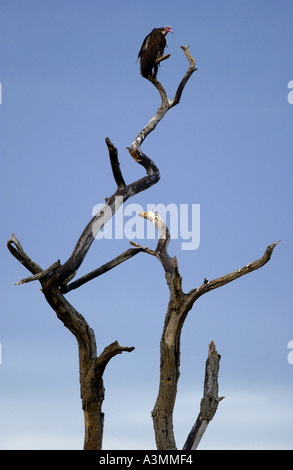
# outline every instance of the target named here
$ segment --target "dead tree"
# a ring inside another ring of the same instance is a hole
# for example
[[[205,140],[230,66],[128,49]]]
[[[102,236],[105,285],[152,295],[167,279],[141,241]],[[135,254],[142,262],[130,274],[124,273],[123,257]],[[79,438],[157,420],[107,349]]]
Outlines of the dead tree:
[[[90,221],[79,238],[71,255],[63,265],[59,259],[48,268],[43,269],[27,254],[14,234],[9,238],[7,245],[12,255],[29,270],[32,275],[18,282],[17,285],[37,280],[40,282],[44,296],[58,317],[75,337],[78,342],[80,387],[85,426],[84,450],[98,450],[102,448],[104,415],[102,411],[104,396],[103,373],[109,361],[118,354],[133,351],[134,347],[120,346],[116,340],[108,346],[98,355],[94,332],[85,319],[69,302],[64,295],[94,279],[141,252],[156,256],[163,266],[170,295],[160,346],[161,361],[160,372],[160,385],[157,399],[152,413],[157,449],[176,449],[173,427],[173,411],[176,397],[180,363],[180,334],[187,315],[196,300],[204,294],[263,266],[270,258],[276,244],[269,245],[262,258],[220,278],[210,281],[204,280],[203,284],[186,294],[182,290],[182,284],[176,257],[170,258],[167,250],[170,239],[168,229],[159,215],[151,211],[140,215],[156,225],[160,236],[155,250],[132,243],[132,247],[104,265],[76,280],[72,281],[89,250],[98,232],[110,219],[122,204],[135,195],[157,183],[160,178],[159,170],[154,162],[141,151],[141,145],[146,137],[152,132],[168,110],[179,103],[183,89],[195,70],[195,62],[189,52],[189,46],[181,46],[189,63],[189,68],[180,83],[173,99],[169,100],[162,84],[156,79],[149,79],[159,92],[162,100],[161,106],[153,117],[137,136],[128,150],[132,158],[146,169],[146,175],[133,183],[126,184],[119,165],[117,150],[108,137],[106,140],[113,174],[117,187],[115,193],[107,199],[104,206]],[[184,449],[188,450],[196,448],[209,422],[215,414],[218,403],[223,397],[218,397],[218,371],[220,358],[212,341],[209,347],[203,396],[198,417],[187,439]]]

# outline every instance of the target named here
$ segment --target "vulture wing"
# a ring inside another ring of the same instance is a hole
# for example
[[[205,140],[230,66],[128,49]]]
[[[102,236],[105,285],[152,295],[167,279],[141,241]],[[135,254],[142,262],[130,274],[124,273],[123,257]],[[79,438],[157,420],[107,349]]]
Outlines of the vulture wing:
[[[158,69],[158,65],[155,63],[156,59],[162,56],[166,45],[166,41],[165,37],[162,33],[162,28],[154,28],[148,36],[144,40],[138,55],[140,58],[140,70],[143,77],[147,78],[152,75],[152,71],[154,68],[154,76],[156,76]]]

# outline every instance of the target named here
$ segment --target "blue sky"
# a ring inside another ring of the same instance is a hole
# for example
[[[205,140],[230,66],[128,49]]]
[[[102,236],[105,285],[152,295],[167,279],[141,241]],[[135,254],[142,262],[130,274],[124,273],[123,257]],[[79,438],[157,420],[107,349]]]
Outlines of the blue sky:
[[[292,449],[293,417],[293,365],[288,362],[288,344],[293,338],[292,303],[292,142],[293,106],[288,103],[288,83],[293,80],[292,1],[176,1],[50,0],[30,1],[1,0],[1,76],[2,91],[1,118],[1,312],[0,335],[3,362],[0,366],[1,424],[0,445],[2,449],[81,449],[83,444],[83,419],[79,393],[77,344],[44,300],[37,282],[17,287],[13,284],[29,274],[10,254],[5,244],[13,231],[31,257],[45,269],[59,258],[64,263],[96,206],[115,191],[104,140],[108,135],[117,147],[122,170],[127,184],[143,176],[143,172],[125,150],[161,104],[157,91],[140,74],[136,56],[144,38],[152,28],[171,24],[175,34],[167,36],[169,60],[162,63],[158,75],[171,99],[188,66],[180,46],[189,44],[198,68],[185,88],[180,105],[173,108],[143,144],[142,150],[158,164],[161,182],[129,201],[145,207],[150,203],[200,204],[200,247],[196,250],[181,250],[181,240],[172,240],[169,254],[177,256],[185,291],[240,267],[262,256],[266,246],[281,239],[269,263],[259,270],[200,298],[189,314],[182,333],[181,373],[174,422],[177,445],[181,449],[198,413],[202,393],[205,361],[211,339],[221,355],[220,394],[225,396],[202,441],[200,449]],[[123,346],[135,346],[134,352],[113,358],[105,373],[105,449],[155,449],[151,413],[156,398],[159,374],[159,342],[168,300],[168,292],[162,268],[156,259],[143,253],[96,280],[67,295],[69,300],[85,317],[96,334],[98,352],[116,339]],[[85,274],[126,250],[130,243],[125,239],[94,241],[79,274]],[[140,242],[153,246],[153,241]]]

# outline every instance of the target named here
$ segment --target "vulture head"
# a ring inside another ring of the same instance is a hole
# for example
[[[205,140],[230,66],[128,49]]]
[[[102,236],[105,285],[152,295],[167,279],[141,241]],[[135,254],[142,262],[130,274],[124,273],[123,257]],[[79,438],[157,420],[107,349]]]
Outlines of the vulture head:
[[[164,27],[162,33],[165,34],[167,34],[169,32],[173,33],[173,31],[171,27],[172,26],[167,25],[166,27],[165,25],[165,29]]]

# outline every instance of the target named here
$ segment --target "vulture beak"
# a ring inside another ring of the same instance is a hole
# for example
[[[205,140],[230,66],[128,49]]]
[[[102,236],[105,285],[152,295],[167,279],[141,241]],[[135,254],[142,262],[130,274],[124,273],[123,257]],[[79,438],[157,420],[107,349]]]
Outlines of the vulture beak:
[[[165,29],[166,32],[169,32],[174,33],[171,27],[170,26],[166,26]]]

